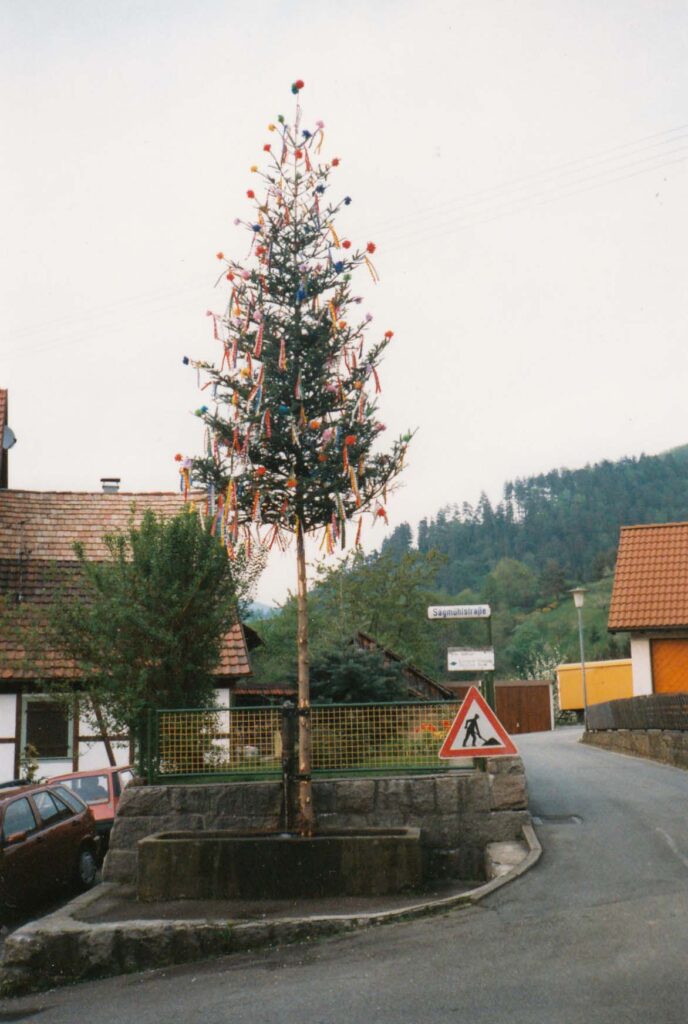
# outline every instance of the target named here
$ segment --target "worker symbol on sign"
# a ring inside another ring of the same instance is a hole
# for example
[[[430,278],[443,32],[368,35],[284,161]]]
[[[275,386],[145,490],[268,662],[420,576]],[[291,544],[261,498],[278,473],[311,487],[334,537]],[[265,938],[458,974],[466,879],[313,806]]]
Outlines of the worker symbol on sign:
[[[474,716],[466,720],[465,727],[465,734],[463,740],[463,747],[469,747],[469,742],[472,738],[472,746],[475,747],[476,745],[477,738],[483,739],[478,724],[480,715],[476,712]]]
[[[513,755],[517,753],[516,747],[495,714],[475,687],[471,687],[437,755],[443,759],[466,757],[490,757],[502,755]]]

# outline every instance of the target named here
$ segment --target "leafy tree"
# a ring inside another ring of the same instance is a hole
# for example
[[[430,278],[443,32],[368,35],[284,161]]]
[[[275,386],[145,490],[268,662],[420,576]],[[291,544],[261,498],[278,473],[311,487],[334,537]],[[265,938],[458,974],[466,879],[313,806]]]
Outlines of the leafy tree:
[[[367,633],[405,659],[433,675],[446,659],[446,652],[439,653],[438,644],[441,638],[437,630],[428,627],[426,609],[437,600],[431,585],[441,558],[434,551],[424,555],[412,551],[397,560],[392,553],[365,555],[357,549],[334,565],[320,565],[316,572],[316,580],[309,599],[309,636],[313,657],[346,644],[360,631]],[[292,595],[269,620],[253,622],[264,642],[253,656],[254,673],[261,681],[278,683],[294,673],[297,624],[296,600]]]
[[[126,532],[105,536],[108,558],[103,563],[88,560],[80,543],[74,546],[82,576],[78,598],[68,593],[52,607],[52,641],[76,659],[84,675],[84,689],[105,710],[114,729],[135,729],[145,706],[203,708],[214,704],[214,668],[219,664],[222,639],[236,619],[237,595],[248,590],[261,566],[245,559],[232,563],[223,548],[189,505],[189,511],[167,520],[147,509],[138,527],[132,523]]]
[[[525,622],[515,630],[507,653],[519,677],[525,679],[553,679],[557,665],[563,661],[561,649],[550,641],[532,622]]]
[[[197,410],[207,428],[206,451],[183,470],[208,486],[212,504],[219,495],[216,518],[218,534],[233,550],[241,540],[283,545],[291,536],[296,538],[299,707],[309,705],[309,647],[305,535],[321,530],[327,551],[360,535],[363,511],[385,519],[388,487],[401,471],[410,434],[399,437],[385,454],[376,445],[385,428],[377,416],[378,364],[394,332],[382,330],[371,344],[365,335],[371,318],[358,312],[360,297],[352,293],[351,276],[361,268],[378,278],[370,259],[376,247],[372,241],[360,245],[337,233],[335,220],[351,201],[350,196],[333,197],[330,178],[341,160],[319,161],[325,128],[321,121],[304,128],[298,97],[304,83],[299,80],[291,88],[297,98],[295,117],[291,126],[281,114],[270,128],[276,141],[264,144],[267,166],[251,168],[265,187],[261,196],[248,189],[249,211],[243,224],[250,237],[250,258],[240,263],[217,253],[229,286],[225,314],[211,316],[222,353],[219,366],[204,362],[194,364],[207,374],[213,404]],[[299,717],[300,830],[312,832],[314,821],[310,782],[310,736],[306,714]]]
[[[514,559],[508,558],[502,558],[497,564],[486,580],[483,589],[485,599],[496,608],[508,607],[520,611],[528,611],[534,606],[537,589],[537,580],[535,575],[529,567]]]
[[[314,658],[311,665],[311,695],[314,701],[325,703],[366,703],[402,700],[407,697],[408,689],[401,666],[396,662],[386,663],[382,653],[370,650],[362,650],[352,643],[322,653]]]

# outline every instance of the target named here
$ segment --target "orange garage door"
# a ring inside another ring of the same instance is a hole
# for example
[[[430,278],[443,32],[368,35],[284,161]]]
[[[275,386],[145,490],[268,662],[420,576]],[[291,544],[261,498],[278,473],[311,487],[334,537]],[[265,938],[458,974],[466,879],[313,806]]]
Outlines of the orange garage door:
[[[688,640],[670,640],[651,640],[652,671],[654,692],[688,692]]]

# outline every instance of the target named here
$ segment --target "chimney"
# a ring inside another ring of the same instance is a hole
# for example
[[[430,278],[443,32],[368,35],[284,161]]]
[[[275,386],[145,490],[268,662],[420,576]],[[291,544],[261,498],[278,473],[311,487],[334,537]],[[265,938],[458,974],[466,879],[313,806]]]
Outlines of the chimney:
[[[102,487],[102,493],[118,493],[121,480],[121,478],[101,478],[100,480]]]
[[[8,393],[7,389],[0,389],[0,489],[8,489],[8,451],[12,447],[16,440],[14,434],[7,424],[8,406]]]

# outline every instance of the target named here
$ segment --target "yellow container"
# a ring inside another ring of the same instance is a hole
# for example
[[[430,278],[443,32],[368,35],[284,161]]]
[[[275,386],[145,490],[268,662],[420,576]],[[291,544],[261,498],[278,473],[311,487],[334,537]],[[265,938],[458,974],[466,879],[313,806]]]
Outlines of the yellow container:
[[[621,659],[606,661],[585,663],[587,700],[589,706],[595,704],[633,696],[632,659]],[[583,710],[583,698],[582,673],[580,663],[558,665],[556,672],[559,697],[560,710]]]

